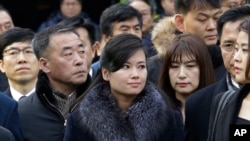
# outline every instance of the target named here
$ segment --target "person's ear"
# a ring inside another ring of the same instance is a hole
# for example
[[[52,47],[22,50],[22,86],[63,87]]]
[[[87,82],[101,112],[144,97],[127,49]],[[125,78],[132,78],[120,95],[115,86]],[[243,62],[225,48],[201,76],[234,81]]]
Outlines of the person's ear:
[[[3,65],[4,65],[3,60],[0,60],[0,69],[3,74],[5,71]]]
[[[174,19],[175,25],[178,31],[183,32],[185,31],[184,24],[184,19],[183,15],[179,14],[176,14],[174,17]]]
[[[94,58],[95,57],[95,53],[100,49],[100,44],[97,40],[92,46],[92,58]]]
[[[40,58],[39,61],[39,65],[41,70],[46,73],[50,72],[49,64],[48,60],[44,58]]]
[[[105,35],[103,36],[105,44],[110,40],[112,36],[108,35]]]
[[[101,70],[102,76],[105,81],[109,81],[109,71],[106,69],[102,67]]]

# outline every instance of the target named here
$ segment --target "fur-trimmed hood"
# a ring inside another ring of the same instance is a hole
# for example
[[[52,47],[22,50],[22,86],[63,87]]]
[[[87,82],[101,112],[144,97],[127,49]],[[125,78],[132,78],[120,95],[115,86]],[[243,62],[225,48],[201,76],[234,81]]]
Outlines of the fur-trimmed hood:
[[[169,120],[173,118],[169,108],[166,103],[159,91],[154,86],[150,84],[146,85],[146,87],[136,98],[131,106],[126,113],[122,114],[120,109],[118,108],[115,100],[111,93],[108,83],[100,83],[90,90],[83,100],[74,111],[76,115],[76,119],[79,124],[80,128],[85,131],[92,135],[97,141],[159,141],[161,137],[170,133],[173,128],[173,121]],[[169,140],[174,140],[170,138]]]
[[[163,56],[165,55],[167,47],[169,46],[171,42],[174,38],[176,36],[177,30],[175,26],[173,17],[164,17],[164,18],[159,20],[154,26],[153,31],[152,29],[152,34],[151,39],[158,54],[158,55]]]

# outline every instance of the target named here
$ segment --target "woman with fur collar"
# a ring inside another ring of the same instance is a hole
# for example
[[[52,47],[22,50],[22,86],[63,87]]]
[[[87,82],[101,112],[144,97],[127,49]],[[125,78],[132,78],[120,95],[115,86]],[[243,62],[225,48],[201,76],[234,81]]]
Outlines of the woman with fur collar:
[[[90,141],[169,141],[184,140],[183,127],[180,116],[177,112],[172,111],[167,101],[166,95],[162,94],[156,86],[148,82],[147,79],[148,74],[146,56],[141,39],[131,34],[123,34],[115,36],[109,40],[104,49],[100,61],[101,69],[99,74],[90,88],[78,101],[76,105],[68,116],[64,141],[81,141],[79,140]]]

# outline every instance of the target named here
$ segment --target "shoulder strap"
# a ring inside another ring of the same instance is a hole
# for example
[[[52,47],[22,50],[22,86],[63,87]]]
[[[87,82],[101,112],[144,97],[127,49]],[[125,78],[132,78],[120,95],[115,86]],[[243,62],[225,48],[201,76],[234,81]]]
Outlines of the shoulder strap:
[[[221,114],[221,112],[224,108],[226,104],[235,91],[234,90],[231,90],[227,91],[224,93],[223,94],[219,100],[219,103],[217,109],[215,113],[215,116],[214,121],[212,126],[211,139],[214,139],[214,135],[218,119],[220,118]],[[211,108],[215,108],[217,107],[213,107]]]

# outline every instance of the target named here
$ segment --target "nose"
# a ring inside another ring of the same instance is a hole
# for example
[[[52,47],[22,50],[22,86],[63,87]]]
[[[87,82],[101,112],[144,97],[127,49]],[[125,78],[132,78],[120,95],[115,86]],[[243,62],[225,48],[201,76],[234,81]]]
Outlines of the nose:
[[[186,77],[185,67],[183,66],[181,66],[179,72],[179,76],[177,76],[181,79],[187,78]]]
[[[233,58],[234,62],[240,62],[241,60],[241,56],[240,58],[241,54],[241,51],[239,50],[237,51],[235,51],[234,56]]]
[[[133,67],[132,70],[131,74],[132,78],[136,78],[135,79],[139,78],[139,73],[136,67]]]
[[[86,64],[87,60],[87,58],[85,54],[83,55],[76,52],[74,55],[74,65],[79,65]]]
[[[210,20],[209,18],[208,24],[207,30],[208,28],[208,30],[212,30],[216,29],[216,20],[215,20],[211,18]]]
[[[21,63],[26,62],[27,61],[27,57],[25,55],[23,51],[20,51],[19,55],[18,56],[18,62]]]

